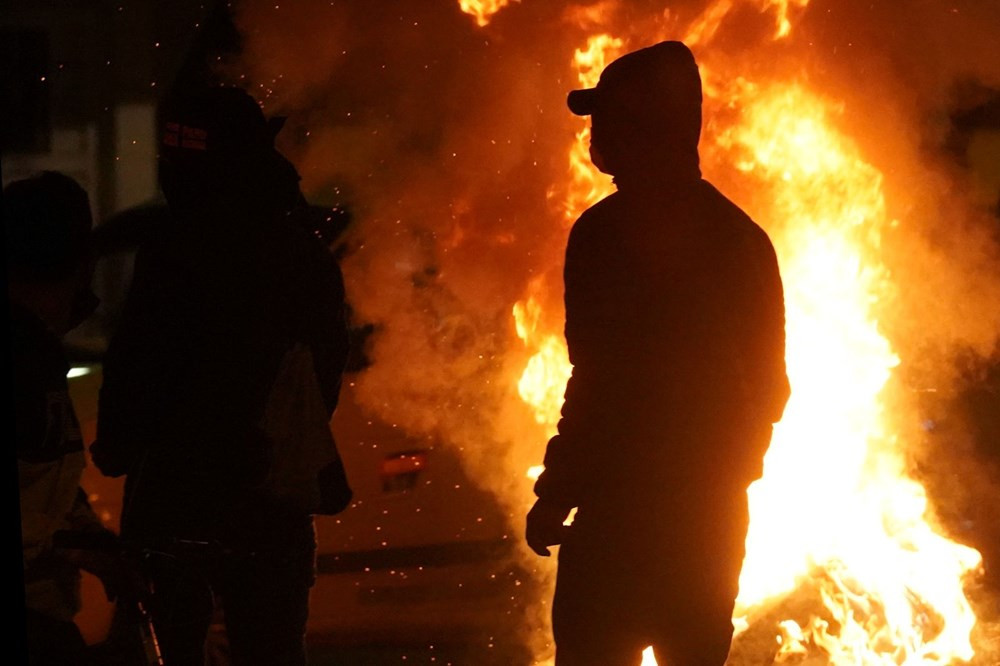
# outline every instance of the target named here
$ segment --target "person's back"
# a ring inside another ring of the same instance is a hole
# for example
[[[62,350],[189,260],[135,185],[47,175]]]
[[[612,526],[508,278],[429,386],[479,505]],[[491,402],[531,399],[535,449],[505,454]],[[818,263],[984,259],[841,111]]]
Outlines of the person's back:
[[[258,492],[269,472],[271,445],[261,428],[262,413],[281,361],[295,343],[347,350],[343,336],[342,287],[334,262],[317,240],[282,215],[265,214],[243,205],[224,205],[176,215],[168,228],[159,230],[137,257],[135,280],[120,328],[109,351],[102,400],[101,441],[117,441],[132,449],[123,453],[128,465],[141,465],[141,473],[130,478],[124,527],[127,533],[156,533],[193,538],[203,531],[217,539],[233,525],[234,511],[252,515],[255,522],[268,519],[265,514],[253,514],[268,500]],[[334,359],[332,365],[319,366],[330,378],[333,406],[343,359]],[[114,432],[120,424],[131,431],[127,435]]]
[[[311,514],[342,511],[351,496],[327,425],[337,400],[348,349],[343,284],[336,262],[325,246],[296,219],[303,202],[294,168],[273,147],[273,132],[254,101],[241,90],[213,88],[180,100],[167,108],[160,180],[172,212],[169,221],[140,248],[125,310],[106,357],[94,461],[106,475],[127,475],[122,520],[123,537],[172,555],[153,566],[151,574],[157,595],[153,618],[168,663],[187,663],[201,654],[215,595],[222,599],[234,664],[304,664],[303,641],[315,547]]]
[[[618,191],[584,213],[571,231],[565,266],[566,338],[573,368],[558,433],[548,444],[544,470],[535,487],[539,499],[528,517],[527,543],[540,554],[548,554],[547,546],[562,543],[553,615],[558,664],[630,664],[648,643],[672,665],[724,663],[732,633],[731,618],[747,525],[746,486],[760,474],[763,454],[789,394],[784,365],[783,299],[774,251],[765,233],[699,175],[697,147],[701,118],[700,79],[691,53],[678,42],[665,42],[622,57],[606,69],[597,88],[570,94],[570,110],[593,118],[592,158],[601,169],[614,175]],[[573,507],[579,509],[571,528],[561,524]]]
[[[567,394],[566,427],[575,419],[585,422],[599,448],[587,454],[597,462],[586,493],[573,503],[586,513],[626,502],[645,504],[686,480],[729,473],[744,484],[757,477],[763,448],[748,448],[742,443],[717,441],[714,448],[705,436],[713,429],[739,432],[755,421],[768,424],[780,407],[766,388],[783,381],[781,313],[780,285],[773,282],[776,261],[765,234],[741,211],[705,181],[699,181],[687,188],[642,192],[620,190],[584,214],[573,229],[567,253],[567,341],[575,370]],[[616,447],[603,447],[601,440],[620,442]]]

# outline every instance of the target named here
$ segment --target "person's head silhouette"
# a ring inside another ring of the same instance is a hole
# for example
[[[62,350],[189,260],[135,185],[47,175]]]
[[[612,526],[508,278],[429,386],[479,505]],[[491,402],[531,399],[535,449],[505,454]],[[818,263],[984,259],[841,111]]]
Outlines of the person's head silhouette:
[[[601,170],[622,179],[653,175],[667,175],[681,178],[699,176],[697,148],[701,126],[701,78],[693,54],[682,42],[666,41],[623,55],[605,68],[596,87],[574,91],[569,94],[568,105],[573,114],[592,117],[591,158]]]
[[[284,208],[297,202],[299,177],[294,166],[275,149],[275,138],[284,123],[284,118],[267,118],[255,100],[241,88],[210,86],[176,93],[162,102],[160,112],[162,130],[159,160],[160,183],[169,204],[178,208],[204,204],[222,198],[244,200],[258,206],[263,202]]]

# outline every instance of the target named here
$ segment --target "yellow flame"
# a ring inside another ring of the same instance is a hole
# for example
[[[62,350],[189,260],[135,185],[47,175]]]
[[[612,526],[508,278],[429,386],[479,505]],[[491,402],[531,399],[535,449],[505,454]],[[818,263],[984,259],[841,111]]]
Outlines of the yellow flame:
[[[462,11],[473,16],[480,27],[484,27],[488,25],[494,15],[506,6],[512,2],[517,2],[520,0],[459,0],[459,6]]]
[[[812,576],[839,627],[834,631],[817,617],[805,627],[784,623],[783,651],[801,651],[810,643],[829,655],[830,663],[944,663],[973,656],[969,637],[975,618],[962,589],[962,576],[979,565],[979,553],[936,534],[925,519],[927,500],[923,487],[907,478],[900,445],[885,415],[881,395],[899,359],[878,327],[876,307],[891,288],[878,253],[880,230],[889,226],[880,172],[863,160],[853,142],[831,127],[829,106],[798,84],[785,84],[762,89],[744,83],[736,94],[743,113],[741,122],[718,135],[717,144],[725,152],[743,156],[738,168],[767,184],[772,203],[768,214],[783,226],[773,236],[786,287],[787,359],[793,394],[765,461],[765,476],[750,489],[752,519],[738,602],[744,610],[794,588],[801,576]]]
[[[518,392],[522,399],[532,407],[537,422],[545,427],[549,437],[555,434],[561,408],[564,400],[563,396],[571,371],[566,347],[560,335],[538,332],[541,307],[533,295],[513,305],[513,313],[517,335],[533,352],[518,382]],[[542,473],[539,465],[536,475]]]
[[[789,35],[791,31],[791,22],[789,16],[789,8],[793,6],[799,9],[805,8],[808,4],[810,0],[759,0],[763,11],[773,8],[775,11],[776,30],[775,37],[777,39],[783,38]]]
[[[560,412],[563,402],[563,395],[570,372],[568,357],[565,346],[558,336],[552,335],[545,337],[539,345],[539,351],[530,359],[518,384],[519,395],[535,409],[536,420],[541,424],[549,426],[550,432],[554,433],[554,427],[559,418],[551,416]]]

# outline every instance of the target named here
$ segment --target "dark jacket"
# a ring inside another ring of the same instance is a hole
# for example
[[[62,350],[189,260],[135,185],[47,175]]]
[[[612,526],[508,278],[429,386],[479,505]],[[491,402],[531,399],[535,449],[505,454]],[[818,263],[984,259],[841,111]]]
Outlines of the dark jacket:
[[[261,427],[262,414],[283,357],[298,342],[311,349],[319,384],[329,414],[334,411],[348,350],[343,281],[337,264],[322,244],[284,213],[273,214],[249,201],[228,201],[178,214],[141,249],[136,260],[135,275],[120,326],[107,353],[100,401],[98,441],[91,450],[96,463],[106,475],[128,474],[122,530],[219,535],[225,523],[266,511],[268,499],[260,490],[270,466],[271,444]]]
[[[776,257],[767,235],[744,213],[706,181],[695,179],[671,186],[622,188],[585,212],[571,230],[565,265],[566,338],[573,369],[557,435],[548,443],[544,472],[536,484],[537,496],[570,507],[651,506],[677,488],[744,487],[761,473],[761,460],[769,442],[772,423],[780,419],[789,391],[784,362],[784,304]]]

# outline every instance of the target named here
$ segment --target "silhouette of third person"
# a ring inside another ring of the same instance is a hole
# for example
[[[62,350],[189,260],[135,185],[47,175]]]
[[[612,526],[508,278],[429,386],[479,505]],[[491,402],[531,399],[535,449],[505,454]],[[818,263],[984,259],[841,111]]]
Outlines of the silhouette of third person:
[[[624,55],[606,68],[595,88],[571,92],[567,103],[574,114],[592,117],[592,162],[613,177],[618,190],[586,211],[572,227],[565,262],[566,338],[573,369],[557,435],[548,442],[544,470],[535,487],[538,499],[527,519],[527,542],[540,555],[561,542],[553,615],[557,666],[638,664],[643,647],[651,644],[661,664],[672,666],[720,666],[726,661],[733,632],[732,618],[748,523],[747,486],[762,473],[762,459],[789,395],[784,358],[784,304],[776,256],[766,233],[700,175],[698,147],[701,124],[701,79],[693,54],[681,42],[664,42]],[[574,507],[578,509],[571,527],[562,525]]]

